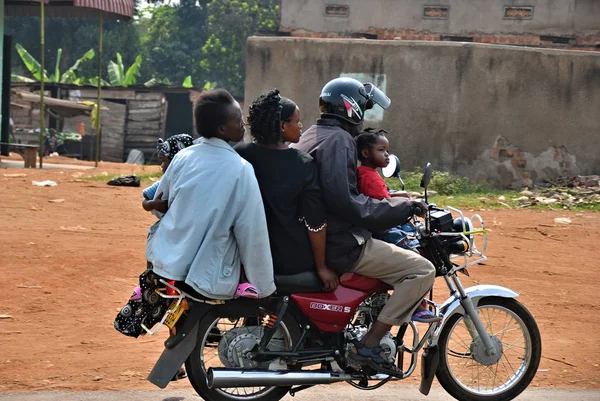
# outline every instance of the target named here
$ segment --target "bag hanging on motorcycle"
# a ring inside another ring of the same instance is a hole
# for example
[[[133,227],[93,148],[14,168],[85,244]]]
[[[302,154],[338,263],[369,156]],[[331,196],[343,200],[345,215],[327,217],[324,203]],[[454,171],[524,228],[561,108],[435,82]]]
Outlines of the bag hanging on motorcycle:
[[[168,300],[159,296],[156,292],[158,281],[158,277],[153,273],[151,269],[147,269],[140,277],[139,295],[136,295],[135,289],[133,295],[124,307],[120,310],[115,319],[113,325],[116,330],[125,335],[136,338],[141,335],[146,334],[142,324],[150,330],[155,324],[161,320],[168,308]]]

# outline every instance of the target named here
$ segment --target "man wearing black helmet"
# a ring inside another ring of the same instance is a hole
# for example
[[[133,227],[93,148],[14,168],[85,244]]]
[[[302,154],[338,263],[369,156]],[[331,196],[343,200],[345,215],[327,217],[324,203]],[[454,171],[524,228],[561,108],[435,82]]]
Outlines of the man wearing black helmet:
[[[364,84],[352,78],[336,78],[326,84],[323,88],[319,99],[321,118],[301,136],[300,142],[293,147],[310,154],[317,166],[321,182],[322,194],[328,212],[327,253],[327,265],[341,274],[351,272],[379,279],[394,287],[394,292],[374,324],[353,352],[352,357],[358,362],[396,370],[392,361],[387,359],[379,344],[382,338],[393,326],[409,322],[411,315],[433,284],[436,270],[429,261],[413,252],[372,238],[371,232],[380,232],[406,222],[411,215],[424,213],[426,206],[422,203],[398,197],[379,200],[360,194],[357,188],[357,152],[354,137],[361,131],[365,112],[376,104],[386,110],[392,101],[372,83]]]

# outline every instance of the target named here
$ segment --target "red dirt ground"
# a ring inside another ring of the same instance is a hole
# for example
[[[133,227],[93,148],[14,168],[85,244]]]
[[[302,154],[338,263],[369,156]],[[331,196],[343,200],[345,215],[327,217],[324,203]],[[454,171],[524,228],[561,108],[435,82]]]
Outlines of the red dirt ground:
[[[98,169],[81,171],[0,169],[1,222],[0,237],[0,315],[11,315],[0,319],[0,391],[55,389],[91,390],[152,389],[145,377],[161,352],[166,330],[155,337],[128,338],[115,331],[111,325],[117,311],[129,297],[139,275],[145,268],[144,248],[147,230],[155,218],[141,209],[141,188],[110,187],[103,181],[84,181],[80,176],[107,173],[130,173],[136,171],[157,171],[158,167],[142,167],[122,164],[102,163]],[[600,327],[595,313],[599,308],[600,276],[597,247],[600,236],[600,213],[520,210],[480,211],[489,229],[489,261],[483,266],[471,268],[471,278],[465,278],[465,284],[484,283],[506,286],[520,293],[520,301],[527,306],[539,324],[543,340],[543,360],[532,386],[581,387],[600,388]],[[56,180],[57,187],[35,187],[31,180]],[[436,286],[436,301],[441,302],[448,295],[441,281]],[[569,217],[573,223],[564,225],[554,223],[555,217]],[[189,388],[189,383],[183,381],[172,384],[176,388]],[[20,177],[6,177],[5,174],[27,174]],[[60,203],[50,203],[56,199],[65,199]],[[56,160],[62,164],[71,160]]]

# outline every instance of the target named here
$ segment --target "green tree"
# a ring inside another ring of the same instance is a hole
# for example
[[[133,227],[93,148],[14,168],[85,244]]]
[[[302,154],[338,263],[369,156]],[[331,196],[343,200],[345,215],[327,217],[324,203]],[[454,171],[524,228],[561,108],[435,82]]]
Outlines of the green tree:
[[[217,86],[226,88],[234,95],[243,96],[244,92],[245,66],[245,51],[247,38],[255,33],[274,31],[278,29],[279,21],[279,0],[250,0],[246,1],[234,0],[212,0],[207,6],[208,11],[207,26],[207,39],[202,49],[202,59],[199,64],[204,72],[204,81],[216,82]]]
[[[206,40],[205,26],[206,18],[205,0],[198,3],[192,0],[181,0],[177,6],[161,5],[151,6],[143,10],[141,19],[139,23],[139,30],[141,37],[141,45],[144,62],[141,73],[143,78],[147,80],[153,77],[156,82],[161,82],[166,79],[170,82],[179,83],[184,81],[187,76],[191,76],[194,82],[204,82],[202,71],[198,63],[202,56],[202,45]]]

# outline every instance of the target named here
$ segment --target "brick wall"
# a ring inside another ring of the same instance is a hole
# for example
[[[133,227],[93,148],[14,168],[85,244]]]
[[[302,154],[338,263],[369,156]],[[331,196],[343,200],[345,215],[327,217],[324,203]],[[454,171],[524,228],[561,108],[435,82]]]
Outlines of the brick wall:
[[[300,31],[290,32],[290,36],[295,37],[318,38],[350,38],[365,37],[370,39],[389,40],[407,40],[411,41],[415,40],[424,41],[450,41],[483,43],[524,46],[536,47],[557,48],[573,50],[600,51],[600,34],[580,37],[525,34],[520,35],[514,34],[495,34],[495,35],[476,33],[471,33],[464,35],[459,35],[434,33],[426,31],[373,29],[369,31],[361,34],[327,33],[310,32]]]

